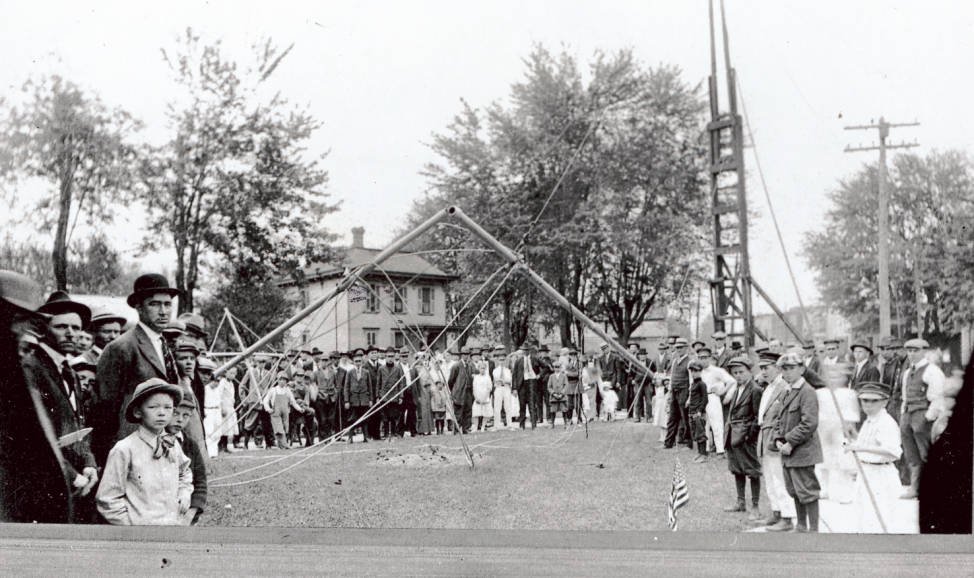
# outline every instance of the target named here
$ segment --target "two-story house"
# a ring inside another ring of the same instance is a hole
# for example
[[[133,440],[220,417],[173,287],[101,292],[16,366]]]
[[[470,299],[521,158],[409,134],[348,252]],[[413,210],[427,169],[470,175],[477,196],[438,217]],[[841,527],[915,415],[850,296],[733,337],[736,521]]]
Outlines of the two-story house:
[[[372,290],[357,286],[330,301],[292,328],[289,334],[288,346],[310,349],[316,347],[326,352],[334,350],[348,351],[372,345],[383,348],[391,346],[417,348],[428,343],[442,349],[446,343],[451,343],[457,328],[447,326],[447,287],[457,276],[447,274],[419,255],[400,252],[391,256],[363,279]],[[353,242],[339,262],[316,264],[304,269],[304,282],[299,286],[289,280],[281,283],[303,307],[335,289],[346,273],[374,259],[381,250],[364,247],[364,227],[352,228]]]

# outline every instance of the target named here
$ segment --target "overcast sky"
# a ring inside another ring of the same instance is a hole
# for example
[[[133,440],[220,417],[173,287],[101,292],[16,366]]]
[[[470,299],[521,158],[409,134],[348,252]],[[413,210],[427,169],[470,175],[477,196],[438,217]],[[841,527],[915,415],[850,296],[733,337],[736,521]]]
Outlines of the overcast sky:
[[[555,50],[564,47],[584,62],[596,51],[632,47],[645,64],[679,64],[690,83],[704,82],[709,69],[707,0],[578,1],[218,2],[35,2],[2,2],[0,86],[5,94],[17,90],[30,75],[57,72],[98,93],[106,103],[127,109],[145,122],[148,139],[165,138],[164,106],[174,90],[159,51],[189,26],[208,39],[221,39],[229,52],[244,57],[250,43],[265,36],[295,48],[275,75],[273,84],[294,103],[307,104],[324,125],[312,142],[312,151],[331,151],[325,165],[331,176],[330,192],[343,206],[329,226],[344,235],[355,225],[365,225],[367,246],[386,244],[426,185],[418,171],[433,158],[427,146],[431,133],[442,130],[459,109],[461,97],[479,108],[508,95],[510,84],[523,76],[522,60],[537,42]],[[884,114],[889,121],[921,121],[922,127],[894,130],[893,140],[920,140],[919,152],[950,147],[974,151],[974,115],[969,115],[974,57],[974,8],[967,2],[824,0],[814,2],[727,0],[731,55],[739,74],[759,156],[806,303],[817,299],[812,276],[799,252],[804,232],[818,228],[837,180],[876,158],[874,153],[843,154],[845,145],[874,142],[876,133],[844,132],[843,125],[865,123]],[[783,308],[797,304],[775,236],[752,154],[748,154],[750,207],[761,214],[751,227],[753,274]],[[137,237],[120,229],[114,234],[121,244]]]

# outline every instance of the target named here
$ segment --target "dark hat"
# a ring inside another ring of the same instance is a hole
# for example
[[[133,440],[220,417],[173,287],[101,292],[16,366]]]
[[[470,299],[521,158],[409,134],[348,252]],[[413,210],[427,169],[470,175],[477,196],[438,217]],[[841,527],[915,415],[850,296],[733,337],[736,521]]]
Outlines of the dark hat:
[[[688,368],[689,370],[696,371],[700,371],[703,369],[703,365],[698,360],[694,360],[690,362],[689,361]]]
[[[55,291],[49,296],[47,301],[37,309],[37,312],[49,315],[56,315],[68,313],[76,313],[81,319],[81,323],[83,327],[88,325],[91,319],[91,312],[90,308],[83,304],[72,300],[66,292],[62,291]]]
[[[79,371],[86,370],[94,372],[97,370],[96,364],[92,363],[87,357],[80,356],[71,360],[69,364],[74,371]]]
[[[548,346],[546,345],[541,345],[539,349],[538,347],[538,351],[544,353],[550,352],[550,350]]]
[[[315,347],[311,350],[311,354],[314,356],[322,355],[325,353],[318,348],[319,347]]]
[[[191,312],[186,312],[178,316],[177,319],[185,324],[186,329],[200,334],[204,336],[209,336],[205,329],[205,319],[199,314]]]
[[[129,306],[134,308],[140,300],[151,295],[160,293],[167,294],[174,297],[180,295],[181,291],[171,286],[167,278],[160,274],[150,273],[139,276],[134,283],[133,291],[127,298],[127,302]]]
[[[698,345],[703,346],[701,347],[706,346],[706,343],[703,341],[699,340],[695,340],[690,344],[692,348]]]
[[[127,319],[123,316],[114,314],[104,309],[100,309],[96,311],[93,311],[93,315],[90,321],[89,325],[92,329],[101,325],[114,322],[118,323],[123,327],[127,324]]]
[[[182,389],[177,385],[171,384],[160,378],[150,378],[137,386],[131,398],[125,407],[124,414],[127,421],[131,423],[138,423],[139,420],[135,417],[134,413],[144,399],[152,394],[161,393],[170,395],[174,401],[174,406],[178,406],[182,398]]]
[[[885,336],[880,339],[879,346],[881,348],[898,348],[902,347],[902,342],[898,339],[894,337],[890,336]]]
[[[807,341],[803,343],[802,348],[806,350],[814,350],[815,346],[814,342],[810,341]]]
[[[482,351],[481,352],[481,348],[477,347],[471,347],[470,350],[470,354],[473,355],[480,355]]]
[[[496,353],[503,353],[506,351],[503,345],[498,345],[494,347],[493,351]]]
[[[750,361],[748,357],[744,356],[739,356],[731,359],[727,364],[727,368],[729,369],[735,366],[740,366],[744,367],[749,370],[750,370],[752,366]]]
[[[364,350],[360,348],[355,350],[354,349],[353,357],[362,356],[366,354],[365,350]]]
[[[840,342],[840,340],[836,338],[828,338],[824,340],[823,339],[823,344],[834,344],[838,345]]]
[[[43,299],[41,286],[26,276],[16,272],[7,270],[0,270],[0,298],[8,303],[25,311],[32,313],[42,306]]]
[[[332,359],[339,359],[343,354],[336,350],[329,353],[329,358]]]
[[[868,351],[870,355],[875,354],[871,346],[867,344],[864,340],[860,340],[855,342],[851,345],[850,350],[855,350],[856,348],[860,348],[864,349]]]
[[[782,355],[772,352],[768,351],[763,353],[759,356],[760,360],[764,361],[765,360],[769,361],[772,363],[776,363],[781,356]]]
[[[742,349],[742,347],[741,343],[737,341],[733,341],[731,345],[731,349],[734,350],[738,350]]]
[[[646,349],[642,348],[641,348],[637,351],[637,355],[648,355],[648,351]]]
[[[609,348],[610,347],[608,343],[604,342],[600,345],[600,349],[604,350]]]
[[[890,399],[890,388],[885,384],[878,382],[863,382],[860,386],[858,397],[861,399]]]

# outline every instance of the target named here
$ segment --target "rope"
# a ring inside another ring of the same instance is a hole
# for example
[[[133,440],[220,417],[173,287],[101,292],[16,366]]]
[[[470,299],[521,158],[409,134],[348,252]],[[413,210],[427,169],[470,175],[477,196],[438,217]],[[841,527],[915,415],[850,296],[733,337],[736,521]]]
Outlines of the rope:
[[[299,451],[283,456],[279,459],[221,477],[213,478],[210,482],[217,482],[235,477],[270,466],[290,457],[298,456],[321,445],[318,449],[294,464],[276,472],[259,478],[226,484],[211,484],[210,487],[229,487],[259,482],[281,474],[303,463],[332,444],[340,437],[353,429],[387,405],[391,398],[382,403],[373,405],[357,421],[329,437]],[[446,331],[446,327],[449,327],[472,302],[494,277],[504,269],[496,269],[488,278],[456,313],[436,338],[437,341]],[[485,308],[481,308],[480,312],[470,321],[464,331],[468,329]],[[513,270],[513,265],[511,265],[508,272],[507,278]],[[503,284],[502,282],[495,291],[494,296]],[[442,378],[442,371],[438,368],[439,372]],[[387,394],[393,390],[391,388]]]
[[[777,238],[783,254],[789,276],[793,286],[806,327],[811,331],[811,324],[804,305],[796,278],[784,243],[783,238],[766,182],[762,166],[760,162],[747,111],[740,80],[738,78],[738,93],[740,97],[745,124],[752,146],[752,150],[765,198],[767,202],[774,226]]]

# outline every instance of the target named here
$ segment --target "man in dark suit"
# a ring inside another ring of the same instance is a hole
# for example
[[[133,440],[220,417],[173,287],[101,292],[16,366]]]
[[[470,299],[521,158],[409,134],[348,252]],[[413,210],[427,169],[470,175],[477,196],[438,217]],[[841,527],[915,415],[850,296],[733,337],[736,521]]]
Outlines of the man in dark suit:
[[[364,368],[369,372],[372,385],[374,388],[378,386],[379,380],[379,369],[384,363],[384,359],[383,352],[378,348],[374,346],[369,346],[366,353],[368,358],[364,361]],[[382,417],[381,414],[375,414],[368,418],[366,422],[366,428],[368,436],[373,439],[379,439],[380,435],[381,421]]]
[[[388,402],[381,411],[381,422],[385,427],[385,435],[388,439],[398,434],[402,416],[402,409],[403,397],[401,392],[405,383],[405,375],[397,360],[398,354],[394,348],[389,348],[386,352],[383,363],[378,367],[378,380],[376,384],[376,403]]]
[[[614,387],[614,381],[616,373],[618,359],[607,343],[603,343],[601,347],[601,352],[595,361],[602,381],[610,382],[610,386]],[[596,415],[602,415],[601,404],[602,406],[602,399],[601,386],[595,388],[596,390]]]
[[[408,348],[402,347],[399,353],[399,364],[406,379],[399,385],[405,388],[402,398],[402,420],[398,435],[403,438],[407,430],[411,437],[415,437],[417,430],[417,400],[422,396],[422,386],[419,380],[419,372],[410,359],[411,354]]]
[[[93,335],[93,344],[84,355],[92,364],[97,365],[98,360],[102,352],[107,345],[119,337],[126,323],[126,319],[122,316],[113,314],[107,311],[98,311],[100,312],[93,314],[87,330]]]
[[[714,343],[712,353],[714,361],[714,365],[726,370],[728,363],[733,356],[730,349],[726,345],[726,333],[722,331],[718,331],[712,334],[712,338]]]
[[[683,338],[677,338],[673,345],[674,352],[670,369],[670,382],[671,392],[666,434],[664,442],[664,449],[673,448],[678,438],[680,443],[692,448],[689,418],[687,408],[690,384],[688,365],[690,358],[687,352],[688,342]]]
[[[879,345],[880,355],[882,359],[882,366],[880,370],[881,377],[880,382],[887,386],[890,396],[886,408],[888,414],[899,424],[902,402],[902,378],[905,365],[905,355],[902,348],[902,342],[898,339],[887,336],[882,338]],[[902,485],[910,484],[910,475],[909,468],[902,456],[895,461]]]
[[[0,522],[65,523],[71,521],[76,489],[71,485],[77,478],[70,474],[71,467],[66,465],[45,406],[35,385],[21,370],[21,363],[33,363],[34,352],[21,356],[18,347],[21,335],[31,327],[35,328],[45,321],[35,310],[43,303],[40,286],[21,274],[10,271],[0,271],[0,367],[5,368],[0,374],[0,482]]]
[[[532,430],[536,427],[537,423],[541,416],[541,400],[537,398],[538,388],[537,382],[542,372],[542,364],[535,354],[537,348],[533,345],[529,345],[524,350],[524,354],[516,359],[512,373],[512,388],[518,392],[520,424],[521,429],[525,429],[526,407],[530,408]]]
[[[759,520],[760,481],[762,473],[757,447],[760,428],[758,421],[762,392],[755,383],[751,373],[751,363],[747,356],[740,356],[732,359],[728,364],[728,368],[738,384],[730,405],[725,433],[725,449],[727,456],[729,470],[735,477],[737,497],[735,504],[724,510],[730,512],[746,512],[745,492],[747,479],[750,481],[752,502],[748,519],[753,522]]]
[[[123,410],[136,386],[150,378],[161,378],[172,384],[178,383],[178,373],[174,354],[162,336],[162,330],[169,322],[173,307],[173,298],[181,293],[171,286],[164,276],[157,274],[144,274],[135,281],[133,292],[128,296],[127,303],[138,312],[140,322],[106,347],[99,359],[97,374],[98,395],[95,414],[93,418],[93,451],[100,464],[104,463],[113,444],[135,430],[136,425],[128,423],[123,414]]]
[[[37,311],[51,316],[44,335],[35,354],[22,362],[26,380],[40,393],[40,398],[53,427],[53,434],[59,438],[78,431],[86,426],[81,392],[75,372],[71,369],[68,357],[77,353],[77,338],[83,328],[90,321],[90,311],[85,305],[72,301],[64,292],[57,292]],[[89,495],[98,480],[96,463],[90,447],[90,441],[85,438],[61,449],[66,468],[75,488],[79,488],[78,495],[75,499],[73,522],[91,522],[95,520],[94,502]]]
[[[873,350],[864,340],[853,344],[851,349],[855,362],[852,376],[849,387],[858,392],[862,383],[869,382],[878,382],[882,378],[876,365],[872,362]]]
[[[454,412],[463,433],[469,433],[472,421],[473,389],[473,378],[474,370],[470,362],[469,348],[465,346],[459,352],[459,361],[452,366],[448,378],[448,386],[451,392],[454,406]]]
[[[354,367],[345,372],[344,377],[343,390],[344,408],[348,414],[346,418],[348,426],[354,423],[373,405],[376,398],[371,374],[364,366],[364,352],[360,349],[355,351]],[[363,441],[367,442],[369,437],[365,423],[356,426],[362,428],[363,434]],[[348,441],[352,444],[353,434],[353,429],[349,434]]]

